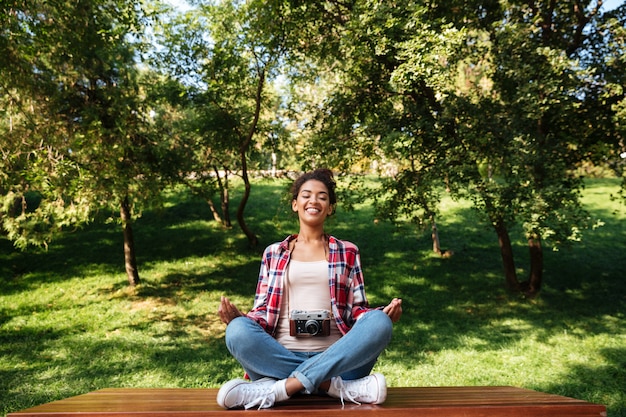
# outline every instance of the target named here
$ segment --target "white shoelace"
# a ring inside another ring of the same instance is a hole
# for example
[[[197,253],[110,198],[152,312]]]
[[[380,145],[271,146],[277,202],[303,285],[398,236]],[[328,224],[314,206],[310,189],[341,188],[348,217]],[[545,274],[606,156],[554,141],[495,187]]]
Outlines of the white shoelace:
[[[254,398],[243,406],[246,410],[254,407],[258,405],[258,409],[272,407],[275,401],[275,395],[273,387],[269,388],[265,387],[253,386],[255,387],[246,387],[245,392],[241,394],[244,396],[244,401],[246,397],[247,398],[251,397]]]
[[[258,405],[258,409],[267,408],[271,407],[275,402],[274,398],[275,396],[273,390],[272,392],[266,393],[260,395],[249,403],[245,405],[245,410],[249,409]]]
[[[344,398],[358,405],[362,404],[356,400],[356,395],[357,397],[359,391],[351,392],[347,389],[346,385],[340,377],[336,377],[331,380],[331,383],[333,387],[337,392],[341,401],[343,407],[345,407]]]

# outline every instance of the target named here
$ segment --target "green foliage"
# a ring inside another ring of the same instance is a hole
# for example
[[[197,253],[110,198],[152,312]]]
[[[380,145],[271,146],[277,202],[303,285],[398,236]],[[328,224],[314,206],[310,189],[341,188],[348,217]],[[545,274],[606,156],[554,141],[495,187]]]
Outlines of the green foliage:
[[[446,260],[431,254],[429,237],[407,223],[394,225],[376,218],[371,200],[359,200],[352,211],[346,211],[343,199],[327,227],[328,232],[356,243],[361,251],[368,295],[373,305],[383,305],[396,295],[403,298],[404,315],[394,328],[394,338],[376,366],[393,386],[512,385],[604,404],[612,417],[626,416],[624,391],[626,331],[623,267],[626,215],[621,204],[606,197],[618,191],[618,179],[589,181],[581,199],[585,208],[604,221],[604,226],[588,231],[582,243],[557,253],[546,253],[546,283],[540,296],[532,301],[504,291],[495,240],[486,232],[490,225],[474,214],[470,201],[442,198],[439,224],[442,242],[456,254]],[[55,240],[46,252],[23,252],[12,250],[11,242],[0,238],[0,415],[55,400],[108,387],[156,387],[215,388],[243,372],[224,346],[224,328],[216,314],[221,295],[230,295],[243,310],[252,304],[262,249],[249,250],[243,235],[206,220],[206,204],[181,188],[167,190],[161,210],[147,211],[137,223],[137,240],[144,281],[135,288],[129,288],[119,266],[122,262],[118,229],[100,221]],[[297,221],[289,211],[287,182],[258,180],[254,184],[249,216],[268,244],[298,229]],[[523,241],[515,241],[514,248],[520,257],[525,253]],[[348,178],[340,177],[341,196],[349,185]],[[363,177],[366,185],[375,186],[377,181]]]
[[[145,124],[146,111],[141,102],[142,94],[137,79],[135,64],[136,53],[143,47],[139,42],[144,23],[139,2],[100,2],[91,0],[77,3],[61,1],[16,3],[6,9],[7,30],[2,33],[12,41],[2,44],[11,64],[3,68],[2,101],[9,105],[1,128],[2,168],[8,174],[0,179],[0,188],[5,197],[1,216],[3,227],[20,248],[32,244],[45,245],[58,230],[88,221],[97,208],[118,209],[121,200],[130,194],[139,206],[160,191],[154,181],[157,174],[153,161],[159,150]],[[30,207],[24,196],[30,192],[36,193],[41,197],[36,207]],[[11,200],[23,203],[20,211],[11,210]]]
[[[323,35],[335,46],[330,55],[303,41],[311,61],[321,68],[332,66],[337,69],[325,101],[318,111],[309,153],[318,157],[314,164],[326,164],[344,170],[362,160],[373,161],[391,178],[386,187],[380,187],[381,210],[389,217],[408,216],[420,224],[435,215],[442,185],[458,197],[468,192],[476,206],[492,224],[504,243],[519,224],[528,240],[556,245],[578,240],[579,234],[590,222],[579,202],[579,192],[583,182],[573,173],[603,143],[609,143],[619,138],[620,113],[597,98],[623,101],[623,95],[600,77],[623,53],[623,38],[617,23],[604,17],[594,1],[573,8],[565,3],[529,4],[513,1],[420,5],[408,0],[392,5],[379,1],[353,2]],[[503,256],[508,281],[517,283],[513,258]],[[532,258],[533,271],[541,271],[540,257]],[[625,79],[610,70],[612,80],[622,85]],[[599,40],[601,32],[610,34],[607,42]],[[590,46],[595,38],[603,47]],[[510,254],[507,242],[502,249]]]
[[[89,205],[66,200],[59,196],[57,201],[54,196],[48,195],[44,197],[39,193],[32,192],[19,196],[10,191],[0,199],[0,213],[3,213],[3,227],[7,237],[12,241],[16,247],[25,250],[31,245],[40,246],[47,246],[52,239],[63,230],[70,230],[77,224],[84,223],[90,219]]]

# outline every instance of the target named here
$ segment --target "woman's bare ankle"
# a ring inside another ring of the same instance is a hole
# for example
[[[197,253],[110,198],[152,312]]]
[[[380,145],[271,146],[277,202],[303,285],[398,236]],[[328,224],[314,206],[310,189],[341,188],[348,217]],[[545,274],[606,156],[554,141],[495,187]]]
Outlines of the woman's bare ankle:
[[[290,397],[304,389],[304,385],[296,378],[294,377],[290,377],[292,378],[287,378],[286,383],[286,389],[287,393]]]

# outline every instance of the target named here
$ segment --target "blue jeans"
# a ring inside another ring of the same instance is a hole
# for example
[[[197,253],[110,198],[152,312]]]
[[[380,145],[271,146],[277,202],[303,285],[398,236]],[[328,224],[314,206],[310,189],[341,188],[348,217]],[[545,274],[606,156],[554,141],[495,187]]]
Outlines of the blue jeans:
[[[315,393],[320,384],[336,376],[340,376],[346,380],[357,379],[369,375],[379,356],[391,340],[392,330],[392,321],[382,310],[373,310],[366,313],[357,320],[352,329],[323,352],[296,352],[288,350],[279,343],[256,322],[246,317],[238,317],[228,324],[225,337],[227,347],[233,356],[243,367],[252,381],[267,377],[279,380],[295,376],[303,385],[307,394]]]

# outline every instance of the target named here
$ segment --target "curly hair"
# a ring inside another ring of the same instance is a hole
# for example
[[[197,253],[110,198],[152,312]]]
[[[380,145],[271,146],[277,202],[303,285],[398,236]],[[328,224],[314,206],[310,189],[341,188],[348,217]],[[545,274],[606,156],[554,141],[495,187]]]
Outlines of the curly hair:
[[[310,180],[316,180],[322,182],[328,188],[329,201],[332,206],[336,205],[337,201],[336,190],[336,183],[332,172],[330,169],[320,168],[313,171],[307,172],[299,176],[294,182],[292,186],[292,199],[296,200],[303,184]]]

